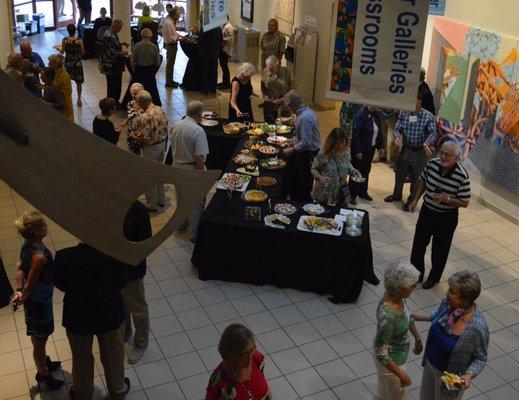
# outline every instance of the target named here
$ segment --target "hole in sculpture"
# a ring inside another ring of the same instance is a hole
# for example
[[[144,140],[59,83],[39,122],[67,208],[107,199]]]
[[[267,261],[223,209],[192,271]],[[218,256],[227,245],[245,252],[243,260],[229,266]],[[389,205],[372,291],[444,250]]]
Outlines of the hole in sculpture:
[[[127,213],[124,221],[123,230],[124,236],[129,240],[133,242],[139,242],[147,239],[142,236],[142,229],[139,225],[143,224],[142,219],[145,208],[149,208],[148,214],[150,218],[152,230],[152,236],[156,235],[169,221],[174,214],[177,208],[177,192],[175,186],[171,184],[165,184],[160,186],[151,188],[147,192],[140,195],[130,207]],[[137,202],[141,203],[140,206]]]

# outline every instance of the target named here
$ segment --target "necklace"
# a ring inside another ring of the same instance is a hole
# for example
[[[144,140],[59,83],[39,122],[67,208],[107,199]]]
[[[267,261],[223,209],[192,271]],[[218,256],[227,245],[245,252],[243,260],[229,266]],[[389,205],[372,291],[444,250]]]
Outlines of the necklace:
[[[248,381],[248,388],[244,387],[246,386],[241,382],[238,383],[243,387],[243,389],[247,391],[248,395],[248,399],[246,400],[254,400],[254,397],[251,392],[250,387],[250,382],[251,378],[250,375],[247,381]]]

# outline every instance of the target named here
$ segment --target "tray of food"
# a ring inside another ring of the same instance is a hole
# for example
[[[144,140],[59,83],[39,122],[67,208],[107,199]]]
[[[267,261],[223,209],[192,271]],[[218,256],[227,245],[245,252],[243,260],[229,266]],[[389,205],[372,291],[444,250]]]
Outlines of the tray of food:
[[[271,158],[263,159],[260,164],[263,168],[270,170],[278,170],[283,168],[286,166],[286,162],[282,159],[277,157],[275,157]]]
[[[227,190],[232,190],[242,192],[246,190],[247,186],[251,179],[250,175],[241,174],[233,173],[225,173],[218,183],[217,186],[218,189]]]
[[[262,187],[270,187],[275,186],[278,182],[276,178],[268,176],[261,176],[263,177],[258,177],[257,180],[258,185]]]
[[[283,215],[277,214],[271,214],[273,215],[269,215],[264,218],[265,225],[275,228],[280,229],[284,229],[289,226],[291,222],[290,218],[287,217]]]
[[[259,152],[265,155],[274,155],[278,153],[279,151],[276,147],[268,145],[262,145],[264,146],[260,146],[258,150]]]
[[[219,114],[213,111],[205,111],[202,113],[202,117],[206,119],[212,119],[217,118],[218,115]]]
[[[335,236],[341,236],[343,228],[343,224],[338,222],[333,219],[328,218],[324,218],[313,216],[301,216],[298,222],[297,229],[301,231],[330,235]]]
[[[256,157],[255,157],[252,155],[239,154],[235,156],[233,160],[236,164],[241,165],[245,165],[252,164],[257,161]]]
[[[268,198],[268,194],[260,190],[248,190],[242,193],[242,199],[247,202],[252,203],[260,203],[266,201]]]
[[[293,121],[292,118],[293,117],[277,117],[276,120],[276,124],[281,125],[291,125]]]
[[[290,141],[286,137],[280,136],[271,136],[267,138],[268,143],[284,148],[290,146]]]
[[[245,131],[247,128],[243,123],[237,122],[232,122],[223,125],[223,129],[224,133],[232,135],[234,134],[238,134]]]
[[[459,376],[455,374],[444,371],[440,378],[445,385],[449,391],[459,391],[465,389],[465,382],[462,377]]]
[[[252,127],[248,130],[248,134],[252,136],[260,136],[265,134],[265,133],[262,128],[258,127],[256,128],[252,128]]]
[[[293,205],[288,203],[277,203],[274,207],[274,211],[279,214],[286,215],[291,215],[297,212],[297,208]]]
[[[261,220],[261,208],[256,206],[247,206],[245,209],[244,218],[246,221],[251,222],[260,222]]]
[[[303,210],[309,214],[313,215],[317,215],[321,214],[325,212],[325,208],[319,204],[313,203],[308,203],[303,206]]]
[[[201,126],[202,125],[206,127],[213,127],[219,125],[219,121],[215,119],[211,119],[203,118],[201,122]]]
[[[277,126],[276,133],[279,134],[287,134],[291,133],[292,129],[290,126],[286,125],[279,125],[281,126]]]
[[[247,174],[253,176],[259,176],[259,170],[258,166],[250,164],[249,164],[239,168],[237,170],[238,173]]]

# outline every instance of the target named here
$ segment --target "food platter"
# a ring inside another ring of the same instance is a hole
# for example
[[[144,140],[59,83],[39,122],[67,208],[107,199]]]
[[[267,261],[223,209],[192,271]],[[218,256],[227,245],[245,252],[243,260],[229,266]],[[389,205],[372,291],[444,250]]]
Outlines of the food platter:
[[[237,169],[238,174],[239,173],[246,174],[253,176],[259,176],[259,169],[257,166],[253,165],[246,165],[243,167],[241,167]]]
[[[212,119],[217,118],[218,115],[219,114],[213,111],[205,111],[202,113],[202,117],[206,119]]]
[[[297,208],[293,205],[288,203],[279,203],[274,206],[274,211],[279,214],[286,215],[291,215],[297,212]]]
[[[265,134],[265,133],[262,129],[258,127],[259,128],[253,128],[249,129],[248,134],[252,136],[260,136]]]
[[[261,153],[265,155],[274,155],[278,153],[279,151],[277,148],[269,145],[263,145],[257,150]]]
[[[440,378],[445,385],[449,391],[459,391],[465,388],[465,382],[460,376],[444,371]]]
[[[292,122],[292,117],[280,117],[276,118],[276,124],[278,124],[282,125],[282,124],[286,125],[290,125]]]
[[[237,122],[231,122],[223,125],[223,129],[224,133],[231,135],[238,134],[246,130],[247,128],[243,123]]]
[[[218,189],[227,190],[232,190],[242,192],[246,190],[247,186],[251,179],[250,175],[239,174],[233,173],[225,173],[218,183],[217,186]]]
[[[261,176],[263,177],[258,177],[257,180],[258,185],[262,187],[270,187],[275,186],[278,182],[276,178],[268,176]]]
[[[257,161],[256,157],[252,156],[254,155],[249,155],[239,154],[235,156],[233,160],[236,164],[241,165],[246,165],[251,164]]]
[[[201,125],[208,127],[213,127],[219,125],[219,121],[214,119],[209,119],[203,118],[201,122]]]
[[[262,167],[269,170],[277,170],[281,169],[285,167],[286,163],[287,162],[282,159],[277,157],[272,157],[274,158],[263,159],[260,163],[261,167]]]
[[[269,226],[270,227],[280,229],[284,229],[288,226],[289,226],[291,222],[290,218],[287,217],[283,215],[277,214],[271,214],[273,215],[269,215],[264,218],[265,225]]]
[[[251,138],[245,142],[244,147],[251,150],[257,150],[265,143],[257,138],[251,137],[253,138]]]
[[[247,202],[252,203],[260,203],[265,201],[269,198],[268,197],[267,193],[264,192],[259,190],[249,190],[242,193],[242,199]]]
[[[286,134],[291,133],[292,129],[293,128],[287,125],[279,125],[281,126],[277,126],[276,133],[279,134]]]
[[[319,204],[308,203],[303,206],[303,210],[309,214],[313,215],[317,215],[321,214],[325,212],[325,208]]]
[[[324,218],[313,216],[301,216],[298,222],[297,229],[301,231],[322,234],[334,236],[341,236],[343,228],[343,224],[338,222],[333,219],[328,218]]]
[[[290,145],[290,141],[286,137],[280,136],[271,136],[267,138],[267,142],[271,144],[276,145],[283,148],[286,147],[288,147]]]

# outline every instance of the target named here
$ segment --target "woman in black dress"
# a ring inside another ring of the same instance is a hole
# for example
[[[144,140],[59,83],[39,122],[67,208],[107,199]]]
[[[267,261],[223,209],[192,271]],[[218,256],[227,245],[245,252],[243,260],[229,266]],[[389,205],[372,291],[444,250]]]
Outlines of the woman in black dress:
[[[241,122],[250,121],[254,121],[251,102],[251,98],[254,94],[250,76],[254,75],[255,69],[253,65],[249,63],[243,63],[238,67],[236,76],[232,79],[231,86],[231,94],[229,104],[229,120]]]

